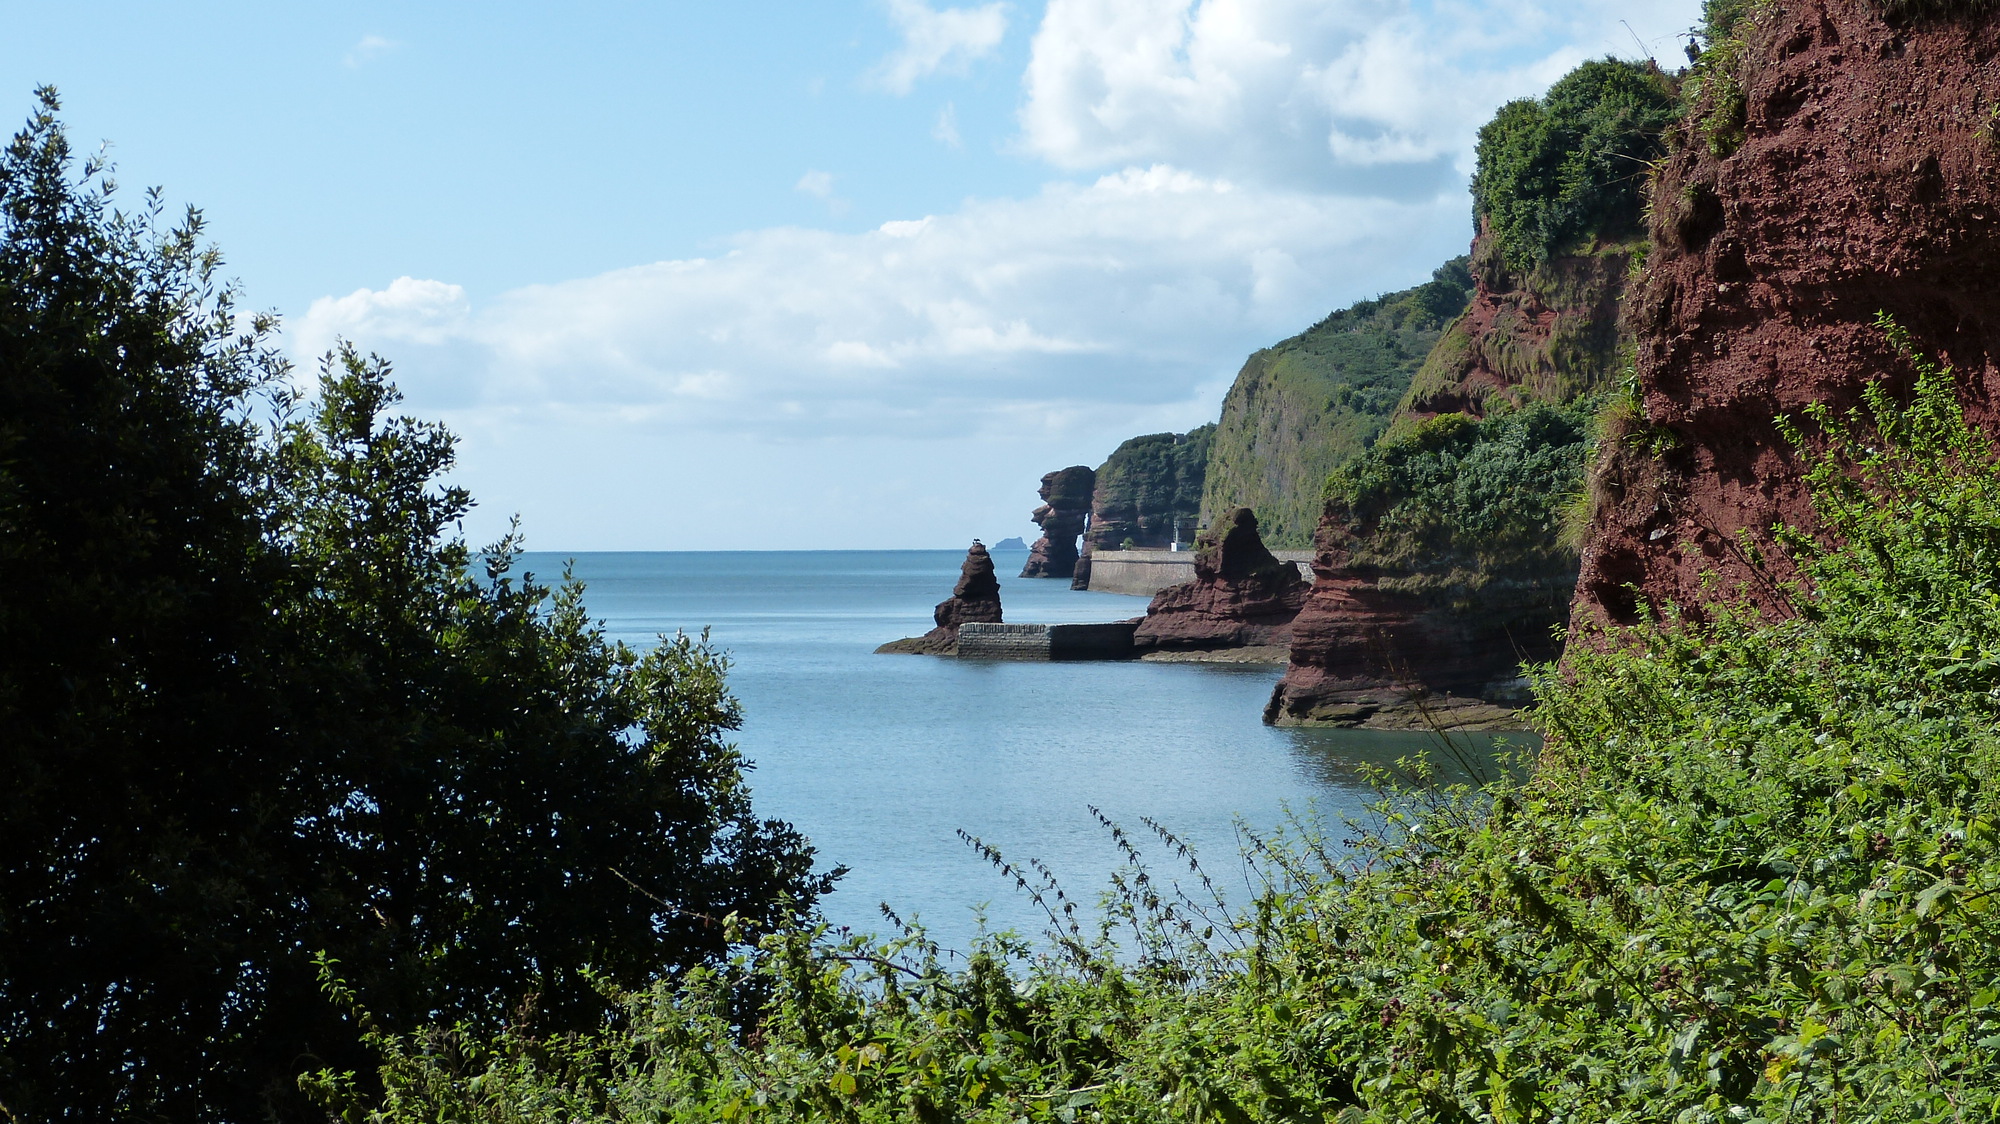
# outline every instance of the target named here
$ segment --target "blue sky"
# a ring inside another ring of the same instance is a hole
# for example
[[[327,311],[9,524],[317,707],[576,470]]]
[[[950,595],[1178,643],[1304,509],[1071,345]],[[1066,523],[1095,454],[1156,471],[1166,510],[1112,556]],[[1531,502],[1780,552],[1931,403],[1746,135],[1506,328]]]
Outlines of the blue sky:
[[[55,83],[79,148],[106,141],[128,192],[149,184],[202,207],[250,306],[277,309],[303,372],[339,337],[392,358],[412,412],[445,419],[462,438],[459,478],[480,501],[466,534],[488,541],[518,512],[536,550],[955,546],[1024,533],[1041,472],[1100,460],[1124,437],[1211,421],[1243,356],[1354,300],[1419,281],[1470,239],[1465,190],[1475,129],[1507,98],[1536,93],[1583,57],[1650,51],[1672,64],[1699,0],[1050,0],[1046,3],[819,2],[487,4],[1,3],[0,73],[24,118],[35,84]]]

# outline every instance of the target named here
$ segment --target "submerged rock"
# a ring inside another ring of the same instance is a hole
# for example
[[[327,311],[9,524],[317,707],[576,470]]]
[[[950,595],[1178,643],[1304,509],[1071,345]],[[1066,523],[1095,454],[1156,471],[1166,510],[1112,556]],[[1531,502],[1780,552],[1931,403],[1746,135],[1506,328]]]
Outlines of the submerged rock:
[[[1195,580],[1166,588],[1156,595],[1134,638],[1135,646],[1143,652],[1206,650],[1289,644],[1292,624],[1306,601],[1309,588],[1294,565],[1278,559],[1262,544],[1254,511],[1245,506],[1225,511],[1197,537]]]
[[[934,610],[934,629],[924,635],[891,642],[875,649],[879,653],[929,654],[946,655],[957,653],[960,626],[969,623],[1002,623],[1002,609],[996,572],[988,549],[976,539],[969,549],[951,597],[937,605]]]

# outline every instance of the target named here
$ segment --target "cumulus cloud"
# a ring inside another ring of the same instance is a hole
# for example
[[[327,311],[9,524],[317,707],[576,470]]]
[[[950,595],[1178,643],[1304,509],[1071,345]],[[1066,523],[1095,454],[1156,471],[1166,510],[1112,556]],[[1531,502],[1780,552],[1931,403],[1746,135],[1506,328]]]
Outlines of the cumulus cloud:
[[[467,482],[505,513],[518,507],[562,548],[772,546],[770,526],[819,545],[930,545],[1010,527],[1032,503],[1031,481],[1052,466],[1100,459],[1123,437],[1209,421],[1241,359],[1350,301],[1417,282],[1470,236],[1465,181],[1476,129],[1505,98],[1536,93],[1578,60],[1633,48],[1621,19],[1666,57],[1700,0],[1048,0],[1023,80],[1017,149],[1058,169],[1058,177],[1027,197],[983,199],[854,234],[784,226],[741,233],[713,256],[659,262],[472,299],[453,279],[410,278],[317,301],[287,328],[295,354],[313,356],[343,337],[396,359],[413,410],[446,417],[467,439]],[[872,77],[893,91],[992,51],[1007,31],[1000,4],[937,11],[916,0],[889,5],[906,42]],[[907,525],[894,542],[855,528],[853,512],[891,494]],[[835,176],[814,168],[793,186],[839,213]],[[589,481],[621,477],[673,482],[596,499]],[[739,538],[661,539],[653,526],[726,528]],[[932,136],[957,141],[956,109],[947,103]]]
[[[1022,147],[1059,167],[1079,170],[1158,160],[1234,178],[1388,194],[1432,191],[1469,173],[1471,140],[1477,127],[1501,100],[1534,93],[1587,56],[1633,48],[1619,17],[1625,15],[1663,43],[1698,14],[1695,0],[1640,5],[1599,0],[1500,0],[1484,4],[1377,0],[1052,0],[1033,41],[1020,117]]]
[[[609,410],[712,431],[830,434],[1050,433],[1112,414],[1185,401],[1231,374],[1245,351],[1296,331],[1328,310],[1329,292],[1361,297],[1414,279],[1403,259],[1411,249],[1440,260],[1465,240],[1461,202],[1452,196],[1402,203],[1249,187],[1163,165],[1111,173],[1086,184],[1057,183],[1028,199],[975,201],[952,213],[890,223],[857,235],[784,227],[745,234],[722,256],[661,262],[512,292],[474,308],[457,285],[401,278],[386,288],[316,301],[291,331],[300,351],[313,354],[341,336],[400,358],[418,402],[456,410],[542,411],[556,405]]]
[[[991,53],[1003,40],[1007,25],[1006,4],[997,2],[971,7],[935,10],[922,0],[887,0],[888,15],[904,40],[898,49],[877,67],[872,77],[882,87],[896,94],[909,94],[917,81],[939,71],[960,71],[972,61]]]

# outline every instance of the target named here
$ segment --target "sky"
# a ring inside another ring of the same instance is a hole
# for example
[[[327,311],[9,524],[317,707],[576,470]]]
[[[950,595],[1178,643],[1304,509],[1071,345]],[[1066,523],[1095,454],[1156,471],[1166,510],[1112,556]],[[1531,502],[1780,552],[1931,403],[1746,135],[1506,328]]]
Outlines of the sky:
[[[502,3],[1,2],[0,89],[25,121],[36,85],[56,85],[78,150],[106,148],[127,201],[156,184],[174,206],[199,206],[248,307],[276,311],[303,382],[340,339],[391,360],[410,415],[443,420],[461,439],[454,476],[478,501],[463,530],[475,546],[492,541],[518,516],[530,550],[952,548],[1036,531],[1028,519],[1043,472],[1101,461],[1125,438],[1212,422],[1242,360],[1347,304],[1417,283],[1470,242],[1468,185],[1477,130],[1505,100],[1536,95],[1581,60],[1609,55],[1677,62],[1700,0],[1046,0],[956,4],[917,0]]]

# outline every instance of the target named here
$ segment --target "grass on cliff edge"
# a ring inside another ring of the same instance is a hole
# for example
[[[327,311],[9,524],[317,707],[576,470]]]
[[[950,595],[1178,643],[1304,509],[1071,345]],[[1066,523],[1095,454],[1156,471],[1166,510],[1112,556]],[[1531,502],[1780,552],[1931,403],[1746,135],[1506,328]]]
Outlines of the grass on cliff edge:
[[[1700,628],[1673,617],[1622,634],[1616,651],[1574,650],[1567,677],[1542,672],[1536,716],[1549,742],[1531,778],[1399,798],[1351,853],[1307,834],[1255,848],[1248,859],[1265,889],[1246,909],[1203,908],[1134,870],[1105,899],[1101,933],[1123,932],[1122,958],[1052,897],[1053,939],[1040,946],[995,936],[958,967],[915,936],[881,944],[804,931],[774,935],[721,969],[624,997],[623,1018],[597,1035],[539,1038],[525,1028],[489,1041],[442,1029],[410,1038],[378,1037],[390,1097],[377,1114],[341,1098],[342,1077],[312,1082],[351,1121],[1686,1121],[1987,1119],[2000,1107],[2000,476],[1988,441],[1964,427],[1946,372],[1922,365],[1913,407],[1872,391],[1862,414],[1799,419],[1830,437],[1810,473],[1821,521],[1851,545],[1836,551],[1788,540],[1813,584],[1778,625],[1720,605]]]

